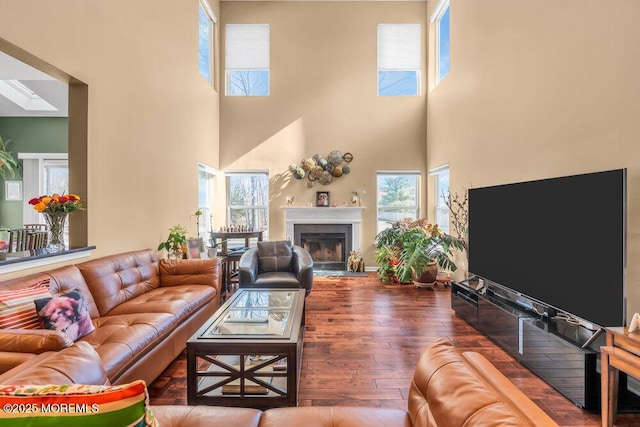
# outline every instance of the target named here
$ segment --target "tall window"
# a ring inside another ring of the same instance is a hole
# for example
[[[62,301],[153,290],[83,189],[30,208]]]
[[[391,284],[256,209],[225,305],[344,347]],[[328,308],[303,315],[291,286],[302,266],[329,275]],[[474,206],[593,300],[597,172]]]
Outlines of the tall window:
[[[23,161],[23,199],[26,200],[46,194],[51,194],[56,193],[61,194],[70,192],[69,185],[68,153],[19,153],[18,157]],[[23,205],[23,223],[44,223],[43,217],[25,202]]]
[[[270,60],[270,26],[266,24],[226,24],[225,29],[226,44],[225,55],[226,81],[226,96],[268,96],[270,92],[269,74]]]
[[[214,82],[214,42],[215,30],[214,26],[217,20],[207,0],[199,0],[199,15],[198,60],[199,72],[205,80],[211,84]]]
[[[69,192],[69,177],[68,160],[44,160],[43,165],[44,193],[47,194],[65,194]]]
[[[420,94],[421,45],[421,24],[379,24],[377,29],[378,45],[377,51],[378,71],[378,96],[415,96]]]
[[[389,171],[389,172],[377,172],[377,230],[379,232],[388,227],[390,222],[396,221],[408,217],[414,219],[419,218],[419,189],[420,173],[416,171]]]
[[[68,160],[44,160],[42,164],[43,169],[42,174],[44,190],[44,194],[65,194],[69,193],[69,175]],[[66,220],[63,234],[64,240],[68,247],[69,239],[69,221]],[[41,219],[38,223],[42,222]]]
[[[449,195],[449,168],[447,164],[429,171],[429,175],[434,177],[434,189],[435,193],[434,195],[436,222],[443,231],[448,234],[450,229],[449,224],[449,210],[445,202],[446,199]]]
[[[450,11],[449,0],[442,0],[435,10],[432,20],[435,24],[435,45],[436,53],[435,57],[436,71],[436,84],[440,82],[450,71]]]
[[[267,172],[227,172],[227,176],[228,218],[227,225],[232,226],[246,226],[256,230],[264,230],[268,235],[269,178]]]
[[[19,153],[18,156],[23,162],[23,199],[26,200],[46,194],[65,194],[69,192],[69,178],[68,153]],[[43,216],[33,209],[33,207],[25,202],[23,205],[23,223],[28,224],[45,223]],[[65,223],[64,240],[68,245],[69,239],[69,221]]]
[[[198,167],[198,187],[199,191],[198,196],[198,208],[202,214],[199,219],[199,236],[208,241],[208,232],[212,231],[214,206],[213,206],[216,170],[215,169],[203,164],[199,164]]]

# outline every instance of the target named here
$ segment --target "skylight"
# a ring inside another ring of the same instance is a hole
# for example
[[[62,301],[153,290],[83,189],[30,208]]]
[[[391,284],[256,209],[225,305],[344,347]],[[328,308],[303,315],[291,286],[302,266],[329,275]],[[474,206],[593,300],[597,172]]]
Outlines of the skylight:
[[[58,111],[58,109],[53,106],[23,84],[17,80],[9,79],[5,80],[0,80],[0,94],[25,110],[30,111]]]

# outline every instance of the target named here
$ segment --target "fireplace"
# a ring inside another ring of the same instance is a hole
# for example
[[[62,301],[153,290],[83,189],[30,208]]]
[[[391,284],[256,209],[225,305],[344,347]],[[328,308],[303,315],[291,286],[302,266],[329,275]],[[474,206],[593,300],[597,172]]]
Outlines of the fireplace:
[[[292,241],[297,245],[305,247],[311,253],[314,260],[314,268],[319,269],[346,270],[346,263],[351,250],[357,250],[361,248],[361,227],[363,207],[281,207],[285,214],[285,234],[287,239]]]
[[[347,249],[352,247],[351,237],[352,235],[352,228],[351,224],[294,224],[294,244],[298,245],[306,249],[310,254],[314,262],[314,267],[319,269],[338,270],[346,270],[346,261],[348,256]]]

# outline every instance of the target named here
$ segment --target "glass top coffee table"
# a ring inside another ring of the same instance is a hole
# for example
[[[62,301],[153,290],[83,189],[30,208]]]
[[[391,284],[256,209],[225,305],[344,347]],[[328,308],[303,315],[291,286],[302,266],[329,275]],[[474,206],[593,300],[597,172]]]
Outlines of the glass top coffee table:
[[[240,289],[187,341],[187,397],[189,405],[243,406],[263,409],[286,406],[297,406],[299,376],[304,336],[304,290],[292,289]]]

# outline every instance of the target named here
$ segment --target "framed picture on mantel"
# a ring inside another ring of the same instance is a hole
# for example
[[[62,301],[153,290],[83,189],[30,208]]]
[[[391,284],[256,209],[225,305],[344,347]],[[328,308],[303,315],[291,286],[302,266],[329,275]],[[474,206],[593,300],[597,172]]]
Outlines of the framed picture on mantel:
[[[330,193],[327,191],[320,191],[316,192],[316,206],[319,207],[329,207],[330,205]]]

